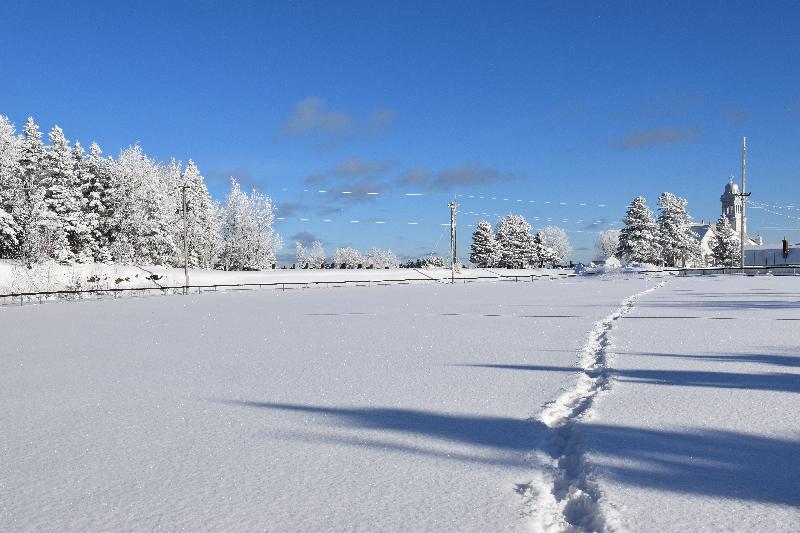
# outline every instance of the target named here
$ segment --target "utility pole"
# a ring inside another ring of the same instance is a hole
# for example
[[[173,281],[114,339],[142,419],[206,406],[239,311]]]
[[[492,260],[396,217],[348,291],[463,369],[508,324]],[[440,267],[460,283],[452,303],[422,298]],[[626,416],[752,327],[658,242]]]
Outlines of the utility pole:
[[[456,217],[458,205],[455,197],[448,205],[451,211],[450,230],[451,228],[451,283],[454,284],[456,264],[458,260],[457,257],[456,232]]]
[[[742,186],[739,195],[741,202],[740,242],[740,268],[744,271],[745,261],[745,240],[746,236],[745,229],[745,207],[746,199],[750,196],[750,192],[746,192],[746,137],[743,137],[742,144]]]
[[[184,295],[188,294],[189,279],[188,268],[188,224],[187,209],[186,190],[189,185],[182,185],[181,187],[183,226],[183,240],[184,262],[185,283],[184,288]]]

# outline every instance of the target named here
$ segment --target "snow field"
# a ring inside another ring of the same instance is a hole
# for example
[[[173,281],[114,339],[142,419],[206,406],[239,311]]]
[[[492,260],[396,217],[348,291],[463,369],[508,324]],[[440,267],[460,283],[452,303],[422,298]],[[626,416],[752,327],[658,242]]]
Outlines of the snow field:
[[[623,276],[516,283],[382,287],[362,291],[346,290],[232,293],[0,308],[0,457],[0,530],[213,530],[524,531],[537,518],[528,495],[540,476],[536,452],[551,453],[552,430],[537,419],[544,405],[576,385],[576,359],[593,325],[615,311],[625,298],[654,286],[658,281]],[[570,369],[563,372],[508,371],[532,365]]]
[[[601,395],[581,424],[587,463],[585,470],[598,486],[603,514],[615,513],[621,520],[616,528],[634,531],[797,531],[800,520],[800,494],[797,482],[800,471],[800,394],[800,286],[794,277],[769,277],[716,276],[707,278],[672,278],[665,287],[641,297],[632,311],[621,318],[609,334],[611,342],[607,355],[611,380],[608,392]]]

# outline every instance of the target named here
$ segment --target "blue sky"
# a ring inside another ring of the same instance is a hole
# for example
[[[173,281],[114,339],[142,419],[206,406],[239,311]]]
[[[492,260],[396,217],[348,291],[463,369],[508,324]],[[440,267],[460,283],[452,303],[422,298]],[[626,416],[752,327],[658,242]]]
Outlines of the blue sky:
[[[229,175],[272,196],[281,209],[278,227],[290,251],[293,240],[321,239],[330,253],[339,245],[392,247],[401,255],[424,255],[432,249],[447,252],[447,200],[461,193],[460,252],[465,258],[475,213],[522,213],[537,227],[553,223],[569,229],[577,259],[589,258],[596,232],[620,220],[630,199],[641,193],[652,204],[665,189],[687,198],[694,218],[715,219],[719,214],[719,198],[728,175],[740,176],[740,137],[748,136],[748,180],[754,200],[781,206],[750,211],[750,230],[777,242],[784,234],[800,242],[799,211],[784,206],[800,204],[800,31],[800,4],[793,2],[372,2],[35,2],[8,0],[0,8],[0,111],[20,126],[32,114],[44,131],[58,123],[72,140],[98,141],[108,155],[138,141],[147,153],[162,161],[194,159],[208,180],[213,195],[224,198]]]

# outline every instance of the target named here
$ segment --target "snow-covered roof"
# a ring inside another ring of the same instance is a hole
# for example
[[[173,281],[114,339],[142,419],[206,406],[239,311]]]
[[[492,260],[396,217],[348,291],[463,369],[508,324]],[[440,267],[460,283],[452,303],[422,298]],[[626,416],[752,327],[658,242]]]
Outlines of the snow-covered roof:
[[[711,230],[712,226],[709,224],[694,224],[690,226],[692,232],[696,235],[698,239],[702,241],[705,237]]]

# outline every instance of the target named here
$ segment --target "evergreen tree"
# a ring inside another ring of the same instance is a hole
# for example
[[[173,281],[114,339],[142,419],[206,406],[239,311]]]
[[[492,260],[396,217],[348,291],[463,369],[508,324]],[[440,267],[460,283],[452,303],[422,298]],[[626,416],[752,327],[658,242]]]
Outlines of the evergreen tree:
[[[45,190],[42,185],[42,171],[45,152],[41,133],[33,118],[29,117],[26,122],[22,139],[19,149],[18,172],[19,172],[17,181],[18,191],[17,199],[14,203],[12,215],[19,228],[18,237],[18,255],[27,265],[47,259],[50,249],[48,236],[48,212],[45,200]]]
[[[623,261],[633,261],[643,263],[656,264],[660,262],[660,248],[658,244],[658,230],[651,210],[647,205],[644,197],[639,196],[634,199],[628,207],[626,215],[623,221],[623,226],[619,236],[619,242],[616,252],[616,256]]]
[[[114,194],[109,161],[105,160],[102,156],[102,152],[98,144],[93,142],[90,147],[89,156],[82,161],[81,168],[81,188],[84,201],[83,205],[86,222],[92,237],[92,254],[95,262],[112,263],[111,246],[114,239],[113,222],[114,218],[113,199]]]
[[[81,209],[76,193],[77,181],[74,172],[74,165],[73,154],[61,128],[54,126],[48,136],[52,145],[46,150],[43,162],[43,170],[42,183],[45,190],[45,203],[48,210],[47,225],[51,238],[49,254],[56,260],[63,263],[72,263],[75,259],[70,242],[74,237],[77,223],[76,216]]]
[[[523,268],[528,265],[534,264],[537,258],[533,256],[534,250],[530,224],[520,215],[511,214],[497,222],[496,239],[498,244],[499,256],[497,266],[508,268]]]
[[[189,233],[188,245],[189,259],[189,266],[208,269],[213,267],[216,262],[219,249],[217,221],[214,211],[214,207],[203,177],[200,173],[195,163],[190,159],[181,176],[181,185],[186,187],[186,195],[188,207],[187,213]],[[175,242],[182,242],[182,236]]]
[[[483,219],[477,225],[472,237],[470,261],[479,267],[485,268],[494,266],[498,259],[499,252],[498,243],[494,236],[491,224]]]
[[[89,217],[87,211],[87,198],[83,195],[84,182],[89,177],[85,175],[86,167],[83,148],[77,140],[72,150],[73,166],[75,181],[73,192],[78,209],[73,215],[68,233],[68,238],[77,263],[92,263],[95,259],[95,251],[97,247],[94,234],[98,220],[93,217]]]
[[[20,227],[14,219],[12,214],[19,199],[19,154],[20,142],[15,133],[15,127],[7,117],[0,115],[0,258],[11,258],[18,255]]]
[[[716,265],[731,267],[739,266],[741,256],[740,239],[735,230],[731,227],[727,217],[721,216],[716,225],[714,235],[711,240],[712,254]]]
[[[691,230],[691,219],[686,209],[687,203],[685,199],[678,197],[671,193],[665,191],[659,198],[658,236],[663,260],[666,266],[687,266],[696,260],[700,254],[699,243],[696,236]]]

